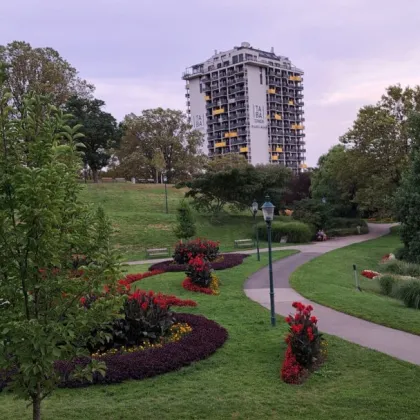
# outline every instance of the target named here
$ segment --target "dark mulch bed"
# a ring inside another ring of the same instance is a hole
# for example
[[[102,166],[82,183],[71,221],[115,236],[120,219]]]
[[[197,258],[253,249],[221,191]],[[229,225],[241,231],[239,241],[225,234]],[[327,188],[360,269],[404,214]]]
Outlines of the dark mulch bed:
[[[129,353],[106,356],[101,359],[107,366],[105,378],[98,374],[94,375],[93,382],[69,379],[69,375],[77,365],[84,366],[89,362],[89,358],[82,358],[72,362],[64,361],[55,362],[55,367],[62,377],[62,382],[59,386],[63,388],[75,388],[98,384],[112,384],[119,383],[130,379],[139,380],[177,370],[208,357],[224,344],[228,337],[227,331],[217,323],[202,316],[177,313],[176,318],[177,322],[187,323],[192,327],[192,331],[178,342],[168,343],[164,347]],[[0,392],[10,380],[11,372],[0,371]]]
[[[211,262],[211,265],[214,270],[222,270],[231,268],[240,265],[246,257],[250,256],[247,254],[227,253],[229,254],[222,254],[219,256],[224,258],[219,261]],[[156,270],[162,270],[166,272],[185,272],[188,266],[184,264],[175,264],[172,259],[158,263],[154,264],[149,267],[149,271]]]
[[[218,348],[222,346],[228,337],[227,331],[217,323],[202,316],[187,314],[176,314],[176,321],[189,324],[193,331],[177,342],[167,344],[161,348],[152,349],[131,353],[107,356],[101,359],[107,366],[105,378],[99,375],[94,376],[93,384],[109,384],[118,383],[130,379],[140,380],[176,370],[195,362],[205,359],[215,352]],[[61,387],[80,387],[92,385],[91,382],[86,381],[68,380],[67,375],[78,364],[82,365],[88,362],[86,358],[75,362],[56,362],[56,368],[63,376]]]

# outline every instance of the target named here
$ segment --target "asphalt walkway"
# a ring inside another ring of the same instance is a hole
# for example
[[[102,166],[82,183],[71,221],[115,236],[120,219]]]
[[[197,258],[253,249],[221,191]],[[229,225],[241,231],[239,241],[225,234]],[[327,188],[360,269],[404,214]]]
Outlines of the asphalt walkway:
[[[315,314],[319,320],[319,326],[321,331],[363,346],[415,364],[420,365],[420,336],[396,330],[366,321],[337,311],[310,301],[306,299],[290,287],[289,280],[290,275],[301,265],[321,255],[339,248],[379,237],[388,233],[391,225],[370,224],[370,234],[343,238],[310,245],[284,247],[279,249],[296,249],[302,251],[299,253],[273,263],[273,269],[275,293],[275,303],[276,313],[285,316],[293,312],[292,301],[299,301],[305,304],[312,304]],[[270,308],[268,267],[264,267],[248,279],[245,285],[245,292],[248,297],[265,307]]]

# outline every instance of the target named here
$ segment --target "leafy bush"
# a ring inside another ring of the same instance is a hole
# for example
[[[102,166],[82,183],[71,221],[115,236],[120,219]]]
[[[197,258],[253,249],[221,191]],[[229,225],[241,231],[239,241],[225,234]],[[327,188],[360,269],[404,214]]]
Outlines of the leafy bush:
[[[327,228],[326,233],[328,237],[335,237],[348,236],[355,235],[359,234],[359,231],[357,227],[352,227],[350,228],[340,228],[328,229]],[[366,226],[362,226],[360,229],[360,234],[365,234],[369,233],[369,228]]]
[[[219,253],[219,243],[214,241],[203,239],[198,238],[184,243],[180,242],[176,244],[175,251],[173,257],[174,261],[178,264],[186,264],[193,258],[197,256],[202,256],[209,261],[214,261],[218,257]]]
[[[407,281],[402,283],[397,292],[395,296],[401,299],[406,306],[411,308],[420,309],[420,280],[414,280]]]
[[[272,242],[280,242],[281,238],[287,235],[288,242],[297,243],[305,243],[310,241],[315,233],[313,229],[308,225],[304,223],[300,222],[293,222],[287,223],[274,221],[271,226],[272,238]],[[268,240],[267,226],[265,222],[262,222],[257,225],[259,237],[264,240]]]
[[[396,258],[385,263],[382,270],[383,272],[405,276],[416,277],[420,277],[420,264],[409,263],[404,261],[397,260]]]
[[[333,217],[328,220],[326,227],[333,229],[356,228],[358,227],[356,226],[361,226],[361,228],[366,228],[368,227],[366,221],[362,219],[356,218],[355,218]]]
[[[291,351],[299,365],[307,369],[311,368],[313,364],[317,361],[321,354],[321,345],[322,335],[319,333],[317,325],[317,318],[310,313],[313,309],[311,305],[306,306],[299,302],[294,302],[292,306],[296,309],[296,314],[293,316],[287,316],[286,321],[290,327],[288,336],[286,340],[290,347]]]
[[[382,294],[387,295],[385,296],[390,296],[394,295],[397,283],[396,278],[390,275],[385,275],[383,276],[378,276],[379,286]]]
[[[123,316],[109,324],[106,328],[111,334],[110,340],[95,347],[89,346],[89,350],[94,353],[107,351],[112,348],[130,347],[142,344],[146,340],[152,343],[158,342],[159,338],[168,334],[170,327],[175,323],[174,318],[167,301],[161,294],[156,294],[152,291],[147,292],[141,290],[137,290],[128,296],[124,303],[123,311]]]
[[[318,200],[312,199],[304,199],[294,203],[293,219],[300,221],[307,224],[315,226],[316,229],[325,229],[327,225],[328,220],[332,218],[332,208],[327,204],[325,204]]]
[[[188,264],[186,273],[192,282],[198,286],[208,288],[210,285],[212,279],[211,274],[211,267],[210,263],[200,256],[195,256],[197,257],[191,259]]]
[[[398,247],[394,252],[396,259],[400,260],[405,261],[409,260],[409,253],[407,248],[405,247]]]

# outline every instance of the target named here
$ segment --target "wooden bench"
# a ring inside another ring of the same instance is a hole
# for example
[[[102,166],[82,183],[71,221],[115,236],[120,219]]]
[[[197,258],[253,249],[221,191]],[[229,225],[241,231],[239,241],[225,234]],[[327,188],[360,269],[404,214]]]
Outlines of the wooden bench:
[[[113,178],[109,177],[102,177],[101,180],[101,182],[113,182]]]
[[[234,247],[237,248],[253,248],[255,245],[255,243],[253,239],[242,239],[240,240],[235,240],[234,243]]]
[[[147,257],[152,257],[165,256],[169,256],[169,248],[156,248],[152,249],[147,249],[146,252]]]
[[[126,181],[126,179],[124,178],[115,178],[115,182],[121,182],[125,183]]]

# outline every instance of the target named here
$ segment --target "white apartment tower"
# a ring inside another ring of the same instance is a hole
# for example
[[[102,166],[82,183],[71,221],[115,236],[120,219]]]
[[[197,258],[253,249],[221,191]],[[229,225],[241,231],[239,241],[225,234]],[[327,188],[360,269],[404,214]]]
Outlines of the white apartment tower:
[[[244,155],[251,164],[278,164],[290,168],[296,173],[305,167],[305,156],[303,96],[303,71],[295,67],[288,58],[276,55],[273,50],[267,52],[251,47],[249,43],[244,42],[239,46],[225,52],[217,52],[208,60],[187,69],[183,76],[186,83],[187,111],[193,128],[202,131],[205,137],[204,151],[208,156],[213,157],[229,153],[239,153]]]

